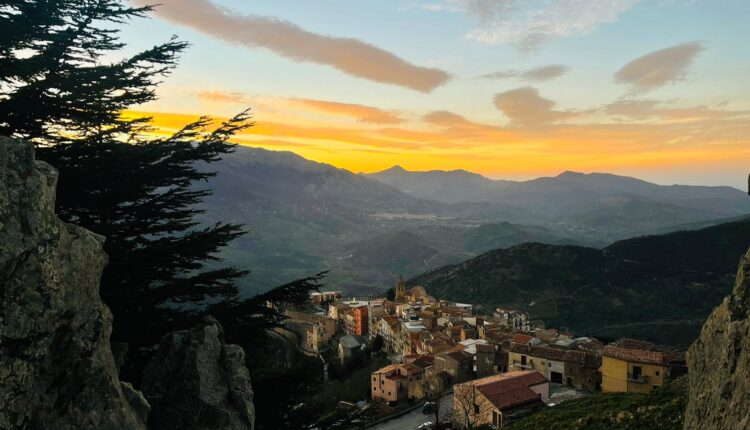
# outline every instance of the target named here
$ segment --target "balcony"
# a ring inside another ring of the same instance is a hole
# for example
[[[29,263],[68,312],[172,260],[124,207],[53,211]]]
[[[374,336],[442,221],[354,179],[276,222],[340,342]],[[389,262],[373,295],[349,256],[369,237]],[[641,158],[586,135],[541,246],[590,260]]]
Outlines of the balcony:
[[[648,383],[648,376],[646,375],[638,375],[636,378],[632,373],[628,373],[627,376],[627,380],[628,382],[637,383],[641,383],[645,384]]]

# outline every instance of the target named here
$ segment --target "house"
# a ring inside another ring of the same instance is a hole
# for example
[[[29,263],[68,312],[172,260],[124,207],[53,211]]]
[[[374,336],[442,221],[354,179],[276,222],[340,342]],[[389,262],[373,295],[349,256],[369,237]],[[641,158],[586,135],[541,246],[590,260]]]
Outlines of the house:
[[[383,337],[385,351],[399,355],[403,354],[403,346],[400,341],[401,331],[401,320],[390,315],[382,315],[378,321],[378,327],[377,334]]]
[[[381,299],[382,300],[373,300],[369,301],[368,306],[368,336],[373,337],[377,336],[377,328],[376,326],[378,318],[385,314],[385,301]]]
[[[422,378],[422,369],[412,364],[392,364],[376,371],[371,374],[371,397],[373,400],[390,401],[398,401],[408,399],[408,394],[409,384]]]
[[[503,326],[516,330],[528,332],[532,330],[532,325],[530,321],[528,313],[518,310],[498,307],[493,314],[496,322]]]
[[[564,384],[570,387],[591,392],[595,391],[599,388],[600,378],[598,372],[600,360],[598,355],[588,351],[573,349],[566,349],[558,346],[542,345],[532,346],[520,344],[512,344],[509,353],[509,370],[536,370],[547,378],[551,383]]]
[[[313,352],[318,353],[327,349],[336,332],[336,320],[325,315],[315,314],[287,309],[285,313],[288,318],[284,323],[287,328],[293,331],[304,340],[302,347],[307,350]]]
[[[603,392],[626,392],[645,393],[662,386],[665,382],[685,372],[685,353],[672,351],[649,342],[630,339],[621,339],[617,342],[607,345],[602,350],[602,358],[601,371]]]
[[[461,351],[454,351],[450,352],[442,352],[435,355],[434,366],[436,372],[445,372],[450,376],[453,383],[463,382],[471,378],[473,370],[473,356],[467,352]]]
[[[482,426],[488,426],[499,428],[543,405],[549,400],[549,383],[545,377],[536,371],[514,371],[503,374],[475,380],[454,386],[453,400],[454,420],[455,426],[459,428],[476,428]]]
[[[346,335],[339,338],[338,349],[339,359],[342,364],[352,361],[363,356],[366,344],[363,337],[352,335]]]
[[[328,316],[335,320],[343,320],[345,313],[351,308],[345,303],[339,302],[335,302],[328,305]]]

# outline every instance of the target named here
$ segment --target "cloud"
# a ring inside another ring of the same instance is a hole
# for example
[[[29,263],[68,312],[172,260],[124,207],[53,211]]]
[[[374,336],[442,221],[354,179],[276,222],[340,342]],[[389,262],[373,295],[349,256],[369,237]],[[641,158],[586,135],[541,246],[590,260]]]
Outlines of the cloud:
[[[483,43],[494,44],[511,43],[524,50],[533,50],[550,39],[561,37],[580,36],[591,32],[603,24],[615,22],[620,14],[629,9],[640,0],[558,0],[554,1],[540,0],[457,0],[461,2],[466,12],[476,20],[478,27],[468,32],[468,37]]]
[[[200,91],[196,94],[199,99],[211,102],[228,103],[241,104],[245,104],[249,102],[248,98],[244,94],[237,92],[208,91]]]
[[[614,77],[616,82],[631,85],[634,90],[639,92],[648,91],[663,86],[672,82],[684,79],[688,69],[698,54],[705,49],[702,43],[696,42],[689,42],[649,53],[631,61],[617,71]]]
[[[354,38],[336,37],[312,33],[290,22],[276,18],[252,15],[238,15],[225,8],[215,5],[209,0],[162,0],[155,10],[157,15],[172,22],[189,27],[216,38],[250,48],[263,48],[295,61],[327,65],[352,76],[381,83],[396,85],[427,93],[449,81],[451,76],[443,70],[416,66],[390,52]],[[141,6],[152,4],[152,0],[130,0],[134,4]]]
[[[483,75],[482,78],[491,79],[506,79],[517,78],[525,81],[534,82],[544,82],[561,76],[567,73],[570,67],[563,65],[547,65],[525,70],[510,69]]]
[[[289,99],[293,102],[318,110],[331,114],[352,117],[364,123],[381,124],[397,124],[403,122],[402,118],[392,112],[387,111],[382,109],[364,105],[329,101],[310,99]]]
[[[651,121],[662,120],[673,122],[719,121],[741,119],[750,120],[750,111],[742,110],[736,110],[716,109],[703,105],[683,107],[672,107],[665,103],[654,100],[635,100],[623,99],[603,106],[602,111],[615,118],[620,117],[627,121],[640,120],[647,120]]]
[[[522,125],[527,126],[540,125],[558,120],[572,115],[571,113],[558,111],[554,110],[555,102],[540,96],[537,89],[532,87],[527,86],[504,92],[495,95],[494,100],[495,105],[505,116],[509,118],[514,125]]]

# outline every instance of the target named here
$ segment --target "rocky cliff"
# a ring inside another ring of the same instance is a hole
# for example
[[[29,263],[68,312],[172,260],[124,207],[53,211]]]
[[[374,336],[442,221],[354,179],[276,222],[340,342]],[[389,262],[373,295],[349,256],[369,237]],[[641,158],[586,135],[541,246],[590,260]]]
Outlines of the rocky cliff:
[[[221,324],[209,317],[190,330],[172,332],[162,339],[157,354],[145,370],[142,388],[153,408],[149,420],[149,426],[154,429],[171,430],[193,429],[198,430],[253,430],[255,413],[252,401],[253,394],[248,371],[244,364],[244,352],[240,346],[224,344]]]
[[[47,164],[35,160],[32,146],[19,141],[0,137],[0,429],[104,429],[144,429],[149,406],[139,393],[119,380],[109,343],[112,321],[111,313],[99,298],[99,278],[108,259],[102,249],[103,238],[81,228],[61,222],[54,214],[56,171]]]
[[[729,429],[750,429],[750,251],[741,259],[734,290],[710,316],[703,327],[700,337],[691,347],[688,353],[689,381],[689,399],[684,426],[685,430]]]

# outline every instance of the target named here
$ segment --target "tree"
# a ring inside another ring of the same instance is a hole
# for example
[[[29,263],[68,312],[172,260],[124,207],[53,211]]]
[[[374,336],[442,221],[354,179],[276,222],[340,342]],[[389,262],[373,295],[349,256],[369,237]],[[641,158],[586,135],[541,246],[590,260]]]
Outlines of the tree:
[[[471,430],[476,429],[480,427],[491,420],[491,415],[494,408],[492,404],[479,394],[474,382],[468,382],[454,386],[453,401],[453,412],[454,424],[459,428]]]
[[[227,140],[235,133],[252,125],[247,110],[218,126],[203,116],[171,136],[155,139],[149,126],[151,118],[123,116],[124,110],[156,99],[155,86],[172,70],[187,43],[173,39],[131,56],[123,56],[117,26],[146,15],[152,7],[134,8],[119,0],[0,0],[0,111],[0,134],[27,139],[37,146],[38,157],[60,170],[57,205],[58,216],[107,237],[104,247],[111,259],[102,278],[101,295],[115,316],[112,340],[130,343],[131,359],[141,348],[155,343],[166,331],[193,323],[211,303],[226,301],[239,305],[233,281],[247,272],[231,267],[219,267],[217,251],[243,233],[241,226],[229,224],[202,226],[195,219],[202,212],[195,207],[210,193],[195,186],[214,175],[204,167],[234,148]]]

